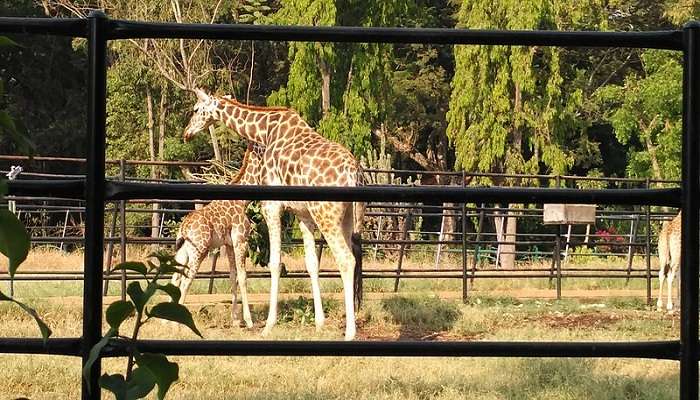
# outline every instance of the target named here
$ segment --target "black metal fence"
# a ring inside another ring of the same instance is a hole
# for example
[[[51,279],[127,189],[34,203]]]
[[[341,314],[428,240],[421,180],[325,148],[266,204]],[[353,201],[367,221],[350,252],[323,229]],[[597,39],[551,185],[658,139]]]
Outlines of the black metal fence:
[[[403,279],[439,278],[461,280],[463,300],[467,301],[468,285],[477,279],[509,279],[532,278],[548,279],[557,295],[561,298],[562,278],[584,278],[645,279],[647,303],[652,304],[652,279],[658,275],[651,268],[652,251],[656,248],[658,225],[676,214],[670,211],[652,210],[650,206],[596,210],[596,222],[586,226],[542,227],[543,209],[541,205],[512,209],[487,204],[471,205],[369,202],[367,208],[363,243],[366,257],[375,264],[362,270],[362,279],[393,278],[395,292]],[[106,237],[105,294],[110,280],[136,279],[122,272],[122,277],[109,272],[112,264],[125,259],[128,245],[174,245],[173,221],[192,211],[192,205],[203,201],[149,200],[110,203],[105,210],[107,222]],[[8,196],[7,199],[30,232],[34,245],[53,245],[61,249],[82,245],[85,207],[81,200],[73,200]],[[511,177],[530,182],[537,180],[543,187],[586,187],[592,184],[604,188],[646,188],[680,183],[676,181],[644,179],[522,174],[514,175],[440,171],[390,170],[364,169],[371,182],[382,181],[420,186],[425,176],[439,176],[441,182],[451,182],[451,186],[461,186],[478,175],[500,179]],[[69,170],[84,172],[85,158],[30,157],[0,155],[0,169],[19,164],[25,169],[18,179],[51,179],[84,178],[83,174],[58,174],[50,172],[69,165]],[[152,161],[137,160],[107,160],[107,167],[116,166],[112,171],[114,178],[133,182],[196,183],[192,181],[141,178],[133,176],[136,166],[150,165],[169,168],[171,173],[186,167],[208,166],[207,162]],[[24,269],[13,280],[82,280],[82,271],[33,271]],[[228,273],[216,272],[218,253],[214,253],[211,272],[199,272],[197,279],[209,279],[208,293],[213,293],[215,279],[229,279]],[[494,228],[498,223],[503,233],[505,219],[513,219],[530,226],[530,231],[507,236]],[[512,268],[498,267],[503,256],[511,253],[519,260],[537,264]],[[283,248],[301,248],[302,242],[299,238],[283,241]],[[417,253],[421,260],[419,268],[404,267]],[[609,266],[610,256],[624,260],[625,266]],[[322,270],[320,277],[338,277],[336,270]],[[266,272],[251,272],[250,278],[268,277]],[[319,259],[324,249],[324,240],[317,241]],[[455,229],[449,231],[443,229],[449,220]],[[375,265],[379,254],[385,255],[380,266]],[[286,277],[302,277],[305,273],[294,272]],[[601,225],[612,229],[597,231]],[[587,258],[586,266],[577,265]],[[644,265],[633,265],[637,259]],[[613,231],[615,226],[624,230]],[[461,223],[466,218],[470,224]]]
[[[88,162],[86,179],[12,183],[11,194],[53,196],[84,199],[86,206],[85,237],[85,267],[83,309],[83,333],[81,338],[51,339],[45,347],[39,339],[10,338],[0,339],[0,353],[56,354],[80,356],[85,364],[90,350],[102,336],[102,303],[104,227],[104,207],[106,201],[148,198],[179,199],[227,199],[371,201],[380,198],[385,201],[424,201],[430,199],[461,204],[487,202],[529,203],[570,203],[683,206],[683,253],[680,340],[625,343],[589,342],[377,342],[196,341],[146,340],[138,342],[140,351],[155,351],[175,355],[316,355],[363,356],[627,357],[679,360],[680,364],[680,398],[698,399],[698,291],[700,174],[700,23],[689,23],[682,31],[642,32],[485,31],[454,29],[429,29],[215,25],[131,22],[109,19],[101,12],[94,12],[86,19],[51,20],[20,18],[0,18],[0,33],[31,33],[86,37],[88,41]],[[298,187],[210,186],[205,188],[184,184],[129,183],[105,179],[106,63],[106,48],[109,40],[145,37],[254,40],[414,43],[549,46],[657,48],[682,51],[684,55],[684,97],[682,185],[680,189],[631,189],[591,190],[518,188],[400,187],[318,188]],[[126,343],[115,341],[101,353],[102,358],[125,355]],[[97,387],[102,363],[99,358],[91,370],[89,385]],[[100,399],[100,391],[87,391],[88,382],[83,382],[82,399]]]

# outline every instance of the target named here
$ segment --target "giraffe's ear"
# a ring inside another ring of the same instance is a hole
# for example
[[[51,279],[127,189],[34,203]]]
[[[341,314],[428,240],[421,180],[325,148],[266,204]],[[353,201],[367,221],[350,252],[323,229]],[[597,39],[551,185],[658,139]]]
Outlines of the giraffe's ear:
[[[209,97],[206,92],[199,88],[195,88],[194,90],[199,100],[205,101],[209,99]]]

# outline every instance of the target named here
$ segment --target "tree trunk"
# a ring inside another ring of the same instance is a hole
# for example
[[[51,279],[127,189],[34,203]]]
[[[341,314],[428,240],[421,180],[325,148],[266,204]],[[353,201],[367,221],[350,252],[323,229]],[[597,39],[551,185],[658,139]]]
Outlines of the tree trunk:
[[[146,89],[147,115],[147,124],[149,135],[149,149],[150,161],[156,161],[157,156],[155,125],[155,119],[153,109],[153,99],[151,90],[148,86]],[[151,215],[151,238],[158,238],[159,230],[160,215],[157,211],[159,208],[157,203],[152,203],[151,205],[154,212]],[[158,170],[157,166],[152,164],[150,168],[150,173],[151,179],[158,179]]]
[[[517,218],[513,215],[517,214],[510,210],[518,205],[509,203],[504,232],[502,234],[502,240],[505,242],[515,242],[517,231]],[[515,254],[516,248],[515,244],[504,244],[500,246],[500,264],[503,269],[513,269],[515,266]],[[512,140],[511,144],[514,154],[522,154],[522,131],[516,126],[512,133]],[[522,111],[522,94],[519,84],[516,82],[514,86],[514,103],[513,108],[516,115]],[[515,185],[520,184],[516,180]]]
[[[214,156],[215,160],[220,161],[222,161],[221,153],[217,138],[215,133],[215,129],[213,125],[209,125],[209,131],[212,142],[212,146],[214,151]]]
[[[151,152],[151,161],[163,161],[165,135],[166,125],[167,103],[167,94],[166,89],[162,89],[159,107],[159,124],[158,128],[157,153]],[[151,222],[151,237],[156,238],[160,237],[160,226],[162,219],[162,215],[158,212],[161,208],[159,203],[153,203],[152,208],[153,210]],[[163,166],[152,166],[152,175],[155,179],[160,179],[163,175]],[[151,146],[153,149],[155,144],[154,130],[152,133]]]
[[[502,237],[504,242],[516,242],[517,224],[517,218],[514,216],[518,213],[510,210],[518,206],[514,204],[509,204],[508,218],[506,218],[505,231]],[[501,257],[500,259],[502,268],[511,269],[515,267],[515,256],[516,246],[513,244],[505,244],[501,246]]]
[[[649,154],[652,168],[652,171],[654,179],[662,179],[662,175],[660,166],[658,160],[656,149],[656,146],[652,142],[649,136],[647,135],[645,140],[647,149]]]
[[[330,93],[331,71],[327,64],[323,61],[319,59],[319,69],[321,74],[322,84],[321,90],[322,98],[322,110],[324,117],[330,110],[330,106],[331,104]]]
[[[453,240],[456,223],[456,212],[452,209],[455,205],[455,203],[447,202],[443,204],[443,208],[441,225],[440,240]],[[437,183],[441,185],[445,183],[451,185],[455,183],[453,179],[450,179],[445,182],[445,176],[437,176]]]

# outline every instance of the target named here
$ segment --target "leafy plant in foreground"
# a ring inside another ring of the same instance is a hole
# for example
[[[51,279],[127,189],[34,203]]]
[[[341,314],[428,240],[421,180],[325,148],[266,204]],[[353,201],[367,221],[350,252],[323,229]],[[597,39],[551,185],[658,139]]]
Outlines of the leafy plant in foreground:
[[[141,282],[135,281],[130,284],[127,289],[129,300],[122,300],[112,303],[105,312],[105,318],[110,328],[103,337],[90,351],[90,356],[83,369],[83,375],[89,383],[89,371],[100,353],[111,340],[120,339],[127,341],[128,362],[125,374],[103,374],[99,380],[100,387],[113,393],[117,400],[139,399],[147,396],[157,386],[157,398],[162,400],[173,383],[179,379],[179,365],[169,361],[164,354],[141,353],[137,347],[137,339],[142,326],[150,320],[157,319],[172,321],[186,326],[199,336],[203,337],[195,325],[191,314],[186,307],[178,303],[181,296],[179,288],[170,283],[160,285],[157,280],[168,274],[183,273],[183,267],[175,261],[173,256],[154,252],[145,263],[139,262],[128,262],[117,265],[115,269],[135,272],[143,276],[146,280],[144,288]],[[120,334],[120,329],[125,321],[131,317],[135,318],[133,330],[130,336]],[[165,293],[171,300],[147,306],[155,294]]]
[[[26,229],[17,216],[7,209],[0,209],[0,253],[8,258],[8,272],[12,285],[15,273],[28,254],[30,247],[30,237]],[[0,101],[0,135],[10,137],[20,150],[31,153],[32,146],[24,131],[19,128],[12,117]],[[35,310],[10,296],[6,295],[0,291],[0,301],[8,301],[16,304],[34,318],[40,330],[44,344],[52,333],[49,327],[39,316]],[[17,46],[15,42],[4,36],[0,36],[0,47]],[[0,201],[7,195],[7,180],[0,180]],[[0,100],[5,90],[0,79]]]

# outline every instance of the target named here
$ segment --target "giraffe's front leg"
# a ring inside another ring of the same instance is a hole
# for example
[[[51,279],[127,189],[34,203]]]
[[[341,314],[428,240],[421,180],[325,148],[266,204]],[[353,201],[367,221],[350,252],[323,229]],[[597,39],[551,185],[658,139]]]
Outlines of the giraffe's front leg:
[[[657,311],[662,311],[663,307],[663,295],[664,283],[666,276],[666,268],[663,264],[659,270],[659,289],[657,301]]]
[[[237,300],[237,276],[236,271],[237,267],[234,256],[235,254],[233,246],[227,244],[225,247],[226,254],[229,264],[229,273],[231,288],[232,297],[231,298],[231,314],[232,322],[234,327],[239,325],[239,320]]]
[[[247,254],[247,240],[243,238],[239,242],[237,246],[234,247],[234,251],[236,262],[236,271],[239,288],[243,312],[243,318],[247,328],[252,328],[253,324],[248,300],[247,289],[247,275],[245,267],[245,262]]]
[[[667,281],[667,312],[672,313],[674,308],[673,307],[673,293],[672,289],[673,285],[673,281],[676,273],[676,269],[675,265],[672,265],[668,272]]]
[[[270,253],[268,266],[270,270],[270,300],[268,316],[262,335],[265,336],[269,335],[277,320],[277,313],[279,286],[279,281],[281,270],[280,264],[281,260],[281,216],[282,206],[280,202],[270,201],[263,203],[262,210],[268,229]]]

